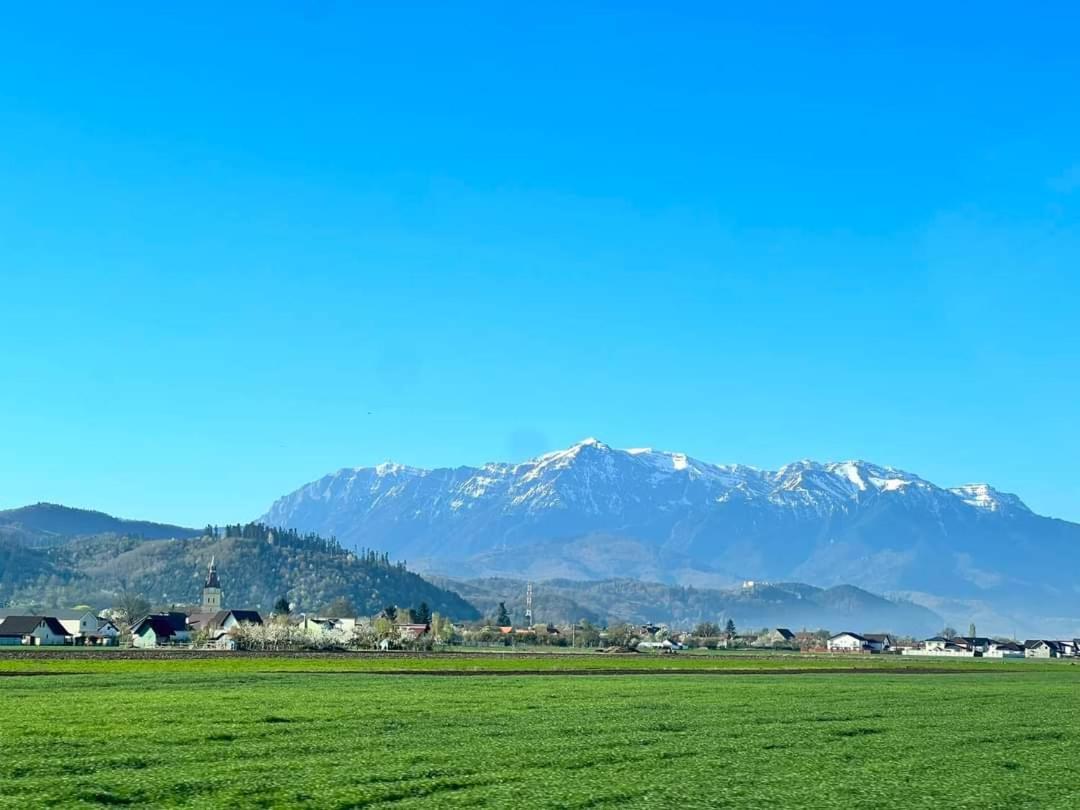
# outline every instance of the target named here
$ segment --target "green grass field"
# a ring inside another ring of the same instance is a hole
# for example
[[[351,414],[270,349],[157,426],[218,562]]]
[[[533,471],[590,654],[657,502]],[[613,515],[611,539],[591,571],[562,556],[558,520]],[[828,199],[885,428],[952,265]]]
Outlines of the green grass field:
[[[856,660],[870,672],[828,669],[856,663],[850,659],[631,658],[494,656],[487,658],[235,658],[113,661],[99,657],[18,660],[0,655],[0,673],[25,673],[0,678],[0,806],[425,807],[1077,807],[1080,794],[1080,667],[1061,662],[955,662],[947,674],[927,673],[926,662],[876,657]],[[656,673],[567,677],[559,669],[630,668],[656,667]],[[449,678],[445,673],[478,670],[505,674]],[[665,667],[698,667],[701,674],[664,674]],[[792,666],[819,668],[812,674],[780,675]],[[736,674],[739,668],[776,669],[777,674]],[[541,675],[514,674],[514,668],[548,672]]]

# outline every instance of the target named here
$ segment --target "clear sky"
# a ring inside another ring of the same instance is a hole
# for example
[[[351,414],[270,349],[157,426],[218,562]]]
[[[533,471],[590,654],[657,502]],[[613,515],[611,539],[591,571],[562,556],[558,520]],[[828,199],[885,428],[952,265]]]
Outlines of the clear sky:
[[[7,4],[0,14],[0,508],[45,500],[190,525],[254,518],[276,497],[332,470],[390,460],[425,466],[517,459],[595,435],[610,444],[681,450],[705,460],[775,467],[794,459],[866,459],[905,468],[946,486],[980,480],[1019,494],[1037,511],[1080,521],[1080,53],[1077,5],[929,4],[895,9],[798,4],[719,10],[719,4],[531,4],[366,6],[312,1],[305,3]]]

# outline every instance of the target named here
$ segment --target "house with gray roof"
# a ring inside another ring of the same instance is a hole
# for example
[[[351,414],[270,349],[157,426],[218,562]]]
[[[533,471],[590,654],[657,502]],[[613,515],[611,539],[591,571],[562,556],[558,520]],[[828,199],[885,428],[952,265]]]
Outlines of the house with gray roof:
[[[150,614],[133,624],[131,629],[133,646],[140,648],[149,648],[190,643],[191,635],[185,614],[178,612]]]
[[[0,624],[0,645],[10,646],[19,645],[37,646],[46,645],[62,645],[70,642],[73,635],[53,616],[27,616],[15,615],[5,617]]]

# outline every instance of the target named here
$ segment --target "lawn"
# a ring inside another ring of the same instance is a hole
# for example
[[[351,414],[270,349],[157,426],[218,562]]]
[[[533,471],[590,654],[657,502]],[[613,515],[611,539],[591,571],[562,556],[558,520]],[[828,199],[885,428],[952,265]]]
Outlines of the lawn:
[[[179,661],[19,660],[0,658],[0,670],[68,673],[0,678],[0,806],[400,807],[720,807],[1076,807],[1080,760],[1080,667],[1063,663],[967,666],[945,674],[888,671],[797,674],[637,674],[567,677],[561,674],[458,677],[374,674],[388,659],[223,658]],[[459,660],[457,667],[509,667],[518,657]],[[412,658],[411,668],[451,669],[443,658]]]

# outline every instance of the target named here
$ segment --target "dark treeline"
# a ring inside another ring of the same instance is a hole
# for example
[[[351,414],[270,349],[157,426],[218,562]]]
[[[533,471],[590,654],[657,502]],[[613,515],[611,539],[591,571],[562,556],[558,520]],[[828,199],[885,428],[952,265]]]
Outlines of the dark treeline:
[[[208,536],[222,538],[237,538],[258,540],[289,548],[319,551],[335,556],[353,557],[372,567],[396,568],[405,571],[406,561],[391,562],[388,553],[364,548],[354,553],[343,548],[336,537],[325,538],[314,532],[301,533],[292,528],[273,527],[257,522],[244,524],[227,524],[223,527],[207,524],[203,532]]]

